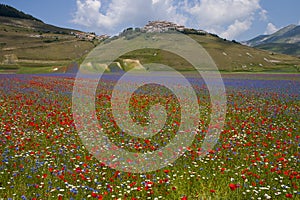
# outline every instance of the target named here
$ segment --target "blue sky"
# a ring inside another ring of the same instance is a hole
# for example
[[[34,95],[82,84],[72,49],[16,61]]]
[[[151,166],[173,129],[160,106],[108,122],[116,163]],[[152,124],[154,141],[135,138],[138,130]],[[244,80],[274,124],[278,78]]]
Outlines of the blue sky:
[[[16,0],[1,0],[1,3],[7,4],[34,16],[50,24],[92,32],[99,34],[115,34],[127,27],[138,26],[142,26],[151,20],[168,20],[194,28],[201,29],[216,33],[222,37],[229,39],[234,39],[240,41],[250,39],[261,34],[271,33],[287,25],[300,23],[300,16],[299,12],[300,4],[300,0],[28,0],[24,1]]]

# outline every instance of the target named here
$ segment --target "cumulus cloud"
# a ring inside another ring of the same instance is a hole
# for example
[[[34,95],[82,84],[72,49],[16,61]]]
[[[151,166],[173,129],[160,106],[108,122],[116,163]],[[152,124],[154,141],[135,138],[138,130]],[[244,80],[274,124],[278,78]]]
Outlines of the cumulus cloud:
[[[259,14],[260,15],[260,19],[263,21],[267,21],[268,19],[268,12],[264,9],[262,9]]]
[[[267,26],[266,30],[264,34],[268,34],[266,35],[272,34],[279,30],[274,24],[270,23],[268,23]]]
[[[231,39],[237,36],[250,28],[257,13],[262,18],[266,18],[266,11],[261,8],[260,4],[260,0],[136,0],[138,1],[130,0],[77,0],[77,10],[74,15],[73,22],[77,24],[93,28],[101,33],[116,33],[129,26],[142,26],[151,20],[166,20],[185,25],[190,27],[204,29],[221,35],[226,38]]]
[[[185,8],[186,12],[191,14],[195,20],[194,21],[202,27],[206,28],[208,31],[215,32],[228,39],[232,39],[250,28],[255,14],[259,11],[264,10],[260,7],[259,0],[203,0],[197,3],[194,3],[186,0],[187,4]]]
[[[141,12],[141,1],[136,1],[135,3],[131,3],[127,0],[119,1],[121,0],[112,0],[107,6],[106,10],[102,11],[104,6],[100,0],[84,0],[86,1],[77,0],[77,10],[74,17],[73,22],[77,24],[89,27],[95,29],[99,29],[96,31],[103,32],[107,32],[111,33],[115,31],[119,28],[124,24],[124,26],[128,26],[128,24],[135,24],[139,25],[139,23],[148,18],[148,16],[152,12],[144,8],[144,12]],[[143,4],[145,7],[150,5],[153,3],[150,1],[143,1]]]
[[[229,26],[228,26],[227,30],[225,30],[222,34],[221,32],[221,37],[226,38],[230,38],[230,39],[234,38],[240,34],[240,33],[248,30],[252,23],[252,21],[250,17],[249,19],[245,19],[244,21],[235,20],[235,22]]]

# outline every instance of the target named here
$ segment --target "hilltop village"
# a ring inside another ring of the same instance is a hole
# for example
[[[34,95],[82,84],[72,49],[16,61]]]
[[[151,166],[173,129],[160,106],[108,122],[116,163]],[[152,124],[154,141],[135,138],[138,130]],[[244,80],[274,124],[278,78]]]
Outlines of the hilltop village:
[[[135,31],[136,32],[140,32],[149,33],[158,32],[162,33],[163,32],[176,31],[184,33],[189,33],[200,34],[205,35],[209,33],[203,30],[197,30],[184,27],[186,26],[176,24],[172,22],[164,21],[149,21],[144,27],[140,28],[128,28],[123,31],[123,33]]]

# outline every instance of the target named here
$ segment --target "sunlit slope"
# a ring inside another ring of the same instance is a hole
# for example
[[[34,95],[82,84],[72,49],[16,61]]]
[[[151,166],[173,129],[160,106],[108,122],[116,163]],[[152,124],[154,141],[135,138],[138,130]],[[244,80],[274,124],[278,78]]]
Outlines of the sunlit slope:
[[[300,68],[300,59],[292,56],[281,54],[277,54],[267,51],[254,48],[239,44],[240,43],[225,40],[210,34],[202,35],[190,34],[189,36],[200,44],[207,51],[214,61],[220,71],[239,72],[237,71],[261,72],[266,71],[273,72],[299,72]],[[173,67],[178,70],[185,71],[189,71],[194,69],[187,61],[180,57],[169,52],[155,49],[143,49],[128,53],[122,56],[121,59],[134,59],[138,60],[142,63],[162,63]]]
[[[48,67],[68,65],[70,62],[79,60],[94,48],[96,44],[92,41],[88,41],[74,36],[74,30],[61,28],[42,23],[43,22],[25,19],[21,19],[5,17],[0,17],[0,62],[0,70],[15,69],[19,69],[23,67]]]

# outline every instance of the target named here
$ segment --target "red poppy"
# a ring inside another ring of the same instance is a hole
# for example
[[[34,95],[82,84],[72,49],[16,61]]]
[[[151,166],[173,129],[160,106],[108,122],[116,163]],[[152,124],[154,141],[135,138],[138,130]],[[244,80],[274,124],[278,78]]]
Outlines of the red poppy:
[[[184,196],[180,199],[183,200],[188,200],[187,196]]]
[[[230,183],[229,186],[232,191],[236,190],[237,189],[237,185],[232,183]]]
[[[98,196],[96,193],[92,192],[91,196],[95,198]]]

